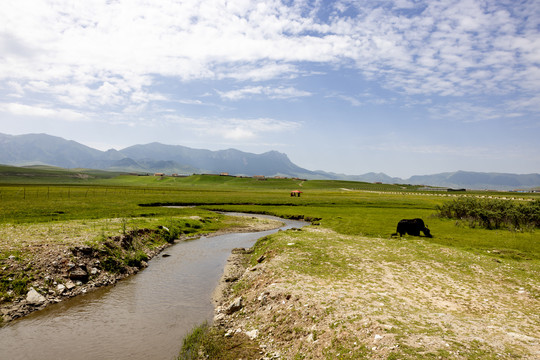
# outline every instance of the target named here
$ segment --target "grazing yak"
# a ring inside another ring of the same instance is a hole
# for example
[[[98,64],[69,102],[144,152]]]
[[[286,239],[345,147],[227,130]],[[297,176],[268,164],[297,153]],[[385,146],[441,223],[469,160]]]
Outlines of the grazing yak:
[[[406,234],[416,236],[420,236],[420,231],[424,232],[425,237],[432,237],[429,230],[425,225],[422,219],[418,218],[413,219],[404,219],[400,220],[397,226],[397,232],[391,235],[396,236],[399,234],[400,237]]]

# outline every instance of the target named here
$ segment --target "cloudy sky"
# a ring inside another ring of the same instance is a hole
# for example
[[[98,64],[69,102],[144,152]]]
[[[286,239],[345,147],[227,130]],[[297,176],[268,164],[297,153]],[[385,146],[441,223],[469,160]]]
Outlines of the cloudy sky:
[[[216,150],[232,148],[255,153],[276,150],[287,154],[294,163],[308,169],[350,174],[380,172],[399,177],[459,170],[525,173],[540,172],[540,3],[536,0],[356,0],[318,1],[264,0],[260,1],[228,0],[110,0],[104,1],[24,0],[3,2],[0,14],[0,134],[48,133],[103,150],[153,142]]]

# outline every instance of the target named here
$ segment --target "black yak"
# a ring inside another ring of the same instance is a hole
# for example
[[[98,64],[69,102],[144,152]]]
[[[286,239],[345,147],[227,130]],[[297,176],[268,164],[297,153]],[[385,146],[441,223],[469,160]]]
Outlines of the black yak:
[[[422,219],[418,218],[413,219],[404,219],[400,220],[397,226],[397,232],[391,235],[396,236],[399,234],[400,237],[406,234],[416,236],[420,236],[420,231],[424,232],[425,237],[432,237],[429,230],[425,225]]]

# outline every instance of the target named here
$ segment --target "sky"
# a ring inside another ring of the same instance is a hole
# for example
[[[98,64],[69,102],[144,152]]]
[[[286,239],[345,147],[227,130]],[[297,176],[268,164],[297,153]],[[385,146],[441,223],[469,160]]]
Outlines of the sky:
[[[487,172],[540,173],[540,2],[536,0],[342,0],[331,1],[247,0],[110,0],[104,1],[22,0],[4,2],[0,14],[0,134],[47,133],[103,150],[153,142],[213,150],[236,149],[257,154],[275,150],[286,154],[298,167],[352,175],[378,171],[401,178],[461,170]]]

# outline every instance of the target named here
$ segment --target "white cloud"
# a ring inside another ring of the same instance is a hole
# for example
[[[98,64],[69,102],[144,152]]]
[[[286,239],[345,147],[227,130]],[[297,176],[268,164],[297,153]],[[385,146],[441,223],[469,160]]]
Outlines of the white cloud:
[[[191,99],[181,99],[176,101],[180,102],[179,103],[187,105],[204,105],[204,104],[201,100]]]
[[[470,123],[486,121],[497,119],[507,119],[519,117],[525,114],[516,110],[516,106],[521,109],[526,109],[527,105],[531,105],[535,101],[531,98],[532,102],[526,104],[520,103],[518,107],[514,101],[503,101],[494,105],[482,105],[482,104],[465,101],[454,102],[449,104],[432,106],[429,108],[429,112],[434,119],[447,119],[464,123]]]
[[[406,0],[386,1],[294,2],[288,5],[279,0],[265,1],[182,1],[164,0],[157,2],[123,0],[82,2],[28,0],[23,2],[12,1],[4,4],[0,16],[0,81],[12,83],[13,96],[20,96],[22,89],[38,97],[49,95],[64,106],[94,109],[98,107],[128,107],[147,102],[167,100],[153,89],[157,78],[178,79],[182,81],[233,79],[244,82],[294,78],[309,74],[305,67],[310,64],[323,64],[336,68],[354,66],[358,72],[387,88],[411,94],[458,96],[469,94],[500,94],[520,92],[538,92],[540,88],[540,35],[537,18],[540,11],[533,0],[518,4],[476,1],[414,1]],[[236,99],[256,94],[284,100],[311,94],[292,87],[262,87],[251,84],[238,90],[222,93],[224,99]],[[328,17],[317,15],[326,10]]]
[[[353,96],[346,95],[342,94],[332,94],[325,97],[330,98],[335,98],[340,99],[349,103],[353,106],[358,107],[358,106],[362,106],[364,103],[360,101],[357,97]]]
[[[19,83],[12,81],[11,81],[7,83],[7,84],[10,90],[8,96],[20,98],[23,97],[24,93],[24,89],[23,88]]]
[[[169,99],[168,97],[162,94],[156,93],[151,93],[146,91],[140,90],[136,90],[131,93],[131,100],[135,103],[145,103],[159,101],[168,101]],[[200,104],[200,101],[191,101],[192,104]],[[184,103],[186,103],[185,100]]]
[[[246,119],[230,118],[197,118],[183,117],[175,115],[165,116],[169,122],[181,125],[183,129],[193,131],[199,134],[210,135],[232,140],[248,140],[261,137],[267,134],[274,133],[281,133],[295,131],[301,127],[301,124],[297,122],[285,121],[267,118]]]
[[[415,6],[414,2],[409,0],[396,0],[394,5],[395,5],[396,8],[405,9],[414,8]]]
[[[259,95],[263,92],[263,88],[262,86],[258,86],[256,87],[250,87],[237,90],[234,90],[226,92],[219,92],[218,90],[218,94],[223,98],[229,100],[238,100],[242,99],[251,95]]]
[[[43,105],[36,106],[32,106],[18,103],[0,103],[0,111],[13,115],[18,116],[43,117],[47,118],[56,119],[61,119],[69,121],[75,121],[84,120],[84,115],[76,111],[68,109],[52,109]]]
[[[262,81],[280,78],[287,78],[291,79],[297,77],[301,72],[295,65],[290,64],[271,62],[254,62],[256,63],[240,64],[235,63],[216,66],[215,72],[218,79],[225,79],[229,78],[244,81]]]
[[[244,140],[251,139],[255,137],[255,134],[250,130],[245,128],[237,127],[235,128],[229,129],[225,129],[223,132],[223,136],[225,139],[238,140]]]
[[[377,96],[367,91],[360,94],[353,95],[349,95],[337,93],[326,95],[327,98],[336,98],[348,102],[352,106],[358,107],[366,105],[386,105],[398,102],[396,98],[387,96],[383,97]],[[406,106],[409,106],[415,102],[409,100],[406,102]]]
[[[238,100],[249,97],[259,95],[264,95],[272,99],[287,99],[310,96],[313,95],[309,92],[301,90],[291,87],[280,87],[274,88],[266,86],[267,87],[259,86],[254,86],[252,87],[246,87],[241,89],[224,92],[217,92],[223,99],[232,100]]]
[[[524,96],[516,100],[510,100],[505,103],[506,107],[510,110],[515,111],[521,110],[522,111],[527,111],[536,113],[540,113],[540,95],[533,94],[535,95]]]
[[[300,127],[299,123],[281,121],[273,119],[262,118],[258,119],[227,119],[219,121],[212,129],[208,129],[209,132],[227,139],[236,140],[249,140],[260,137],[268,133],[278,133],[288,131],[293,131]]]

